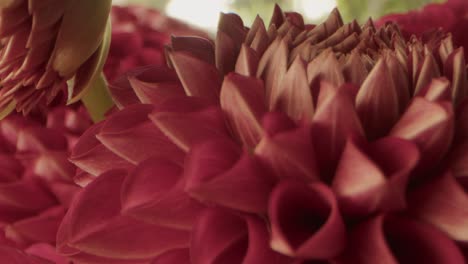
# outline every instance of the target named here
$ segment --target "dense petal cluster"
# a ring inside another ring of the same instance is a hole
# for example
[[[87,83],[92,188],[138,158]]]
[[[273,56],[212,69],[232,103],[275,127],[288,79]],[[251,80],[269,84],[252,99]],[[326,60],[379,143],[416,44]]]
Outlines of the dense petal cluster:
[[[164,45],[169,43],[171,35],[190,35],[204,37],[209,37],[203,31],[195,29],[175,19],[168,17],[156,10],[139,6],[127,6],[123,7],[117,6],[113,6],[111,11],[112,25],[112,40],[108,58],[104,67],[104,71],[108,80],[112,81],[126,72],[138,66],[144,66],[152,64],[158,65],[162,65],[166,63],[164,55]]]
[[[66,264],[65,259],[55,252],[56,231],[70,203],[79,187],[72,181],[76,168],[67,158],[78,137],[90,126],[91,122],[85,111],[62,107],[57,107],[45,114],[36,113],[26,118],[14,113],[0,122],[0,245],[13,247],[31,254],[48,259],[55,263]],[[2,258],[7,256],[2,253],[0,259],[2,263],[30,263],[28,262],[12,262]],[[4,250],[0,246],[0,251]]]
[[[93,0],[52,0],[44,1],[9,0],[0,2],[0,111],[11,111],[16,107],[17,111],[28,113],[38,105],[48,105],[60,91],[68,92],[69,101],[73,102],[79,98],[83,91],[101,70],[107,53],[108,43],[103,40],[111,4],[110,0],[97,1]],[[73,83],[66,84],[69,79],[73,79]]]
[[[127,73],[110,88],[120,110],[87,130],[74,148],[71,159],[82,170],[74,179],[84,187],[73,202],[58,231],[58,251],[77,263],[191,263],[195,264],[328,263],[465,263],[468,200],[466,179],[468,151],[468,125],[467,81],[463,48],[454,48],[450,35],[436,32],[424,39],[404,39],[395,23],[388,23],[377,29],[371,20],[361,27],[355,21],[344,25],[337,9],[320,25],[306,25],[298,13],[285,13],[277,6],[268,26],[258,17],[249,29],[236,14],[222,14],[215,42],[195,37],[175,37],[167,50],[169,67],[146,67]]]
[[[421,37],[425,34],[429,33],[434,30],[441,29],[452,34],[455,43],[468,49],[468,38],[465,32],[465,30],[468,25],[468,2],[463,0],[449,0],[443,3],[439,3],[429,4],[425,6],[420,10],[412,11],[402,14],[392,14],[385,16],[378,20],[377,25],[383,24],[388,21],[393,21],[399,25],[403,35],[407,36],[416,35]],[[468,54],[465,54],[465,58],[467,58]]]

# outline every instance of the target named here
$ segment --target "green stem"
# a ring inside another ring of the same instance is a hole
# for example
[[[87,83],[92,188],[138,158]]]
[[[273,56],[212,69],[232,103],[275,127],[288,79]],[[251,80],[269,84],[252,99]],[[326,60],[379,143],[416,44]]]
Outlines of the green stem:
[[[91,85],[91,86],[81,100],[87,109],[90,115],[94,122],[99,122],[105,118],[105,114],[114,104],[114,103],[108,91],[107,86],[107,82],[105,78],[102,73],[101,73]]]

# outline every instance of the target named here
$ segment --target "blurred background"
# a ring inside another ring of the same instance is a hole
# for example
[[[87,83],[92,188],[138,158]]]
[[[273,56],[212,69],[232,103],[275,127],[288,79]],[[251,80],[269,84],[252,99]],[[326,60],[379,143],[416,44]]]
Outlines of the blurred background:
[[[421,7],[426,4],[433,2],[444,2],[444,0],[278,0],[274,1],[266,0],[114,0],[113,3],[117,5],[125,5],[136,4],[148,6],[156,8],[171,16],[182,20],[192,25],[212,32],[215,30],[220,12],[235,12],[241,15],[246,25],[250,25],[257,13],[264,18],[269,18],[272,12],[275,3],[279,3],[283,10],[291,10],[298,11],[304,15],[308,22],[317,22],[323,19],[334,7],[338,6],[345,21],[349,21],[354,17],[360,22],[366,21],[369,17],[377,18],[383,15],[396,12],[401,12]]]

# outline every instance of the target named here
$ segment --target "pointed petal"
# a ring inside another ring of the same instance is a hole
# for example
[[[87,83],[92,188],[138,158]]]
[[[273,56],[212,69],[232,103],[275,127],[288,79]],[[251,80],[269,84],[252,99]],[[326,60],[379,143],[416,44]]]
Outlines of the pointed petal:
[[[314,259],[328,259],[337,256],[344,248],[346,240],[344,225],[339,211],[337,202],[333,193],[325,184],[317,183],[308,186],[298,182],[292,181],[284,181],[277,186],[271,195],[269,206],[269,217],[272,227],[271,247],[275,250],[287,255],[301,258]]]
[[[187,178],[185,189],[191,196],[203,202],[220,205],[226,207],[250,213],[261,213],[266,212],[267,203],[269,194],[276,180],[271,174],[260,165],[258,160],[246,153],[233,160],[233,156],[235,156],[237,151],[233,150],[230,142],[216,142],[211,142],[195,146],[187,157],[186,164],[185,174]],[[223,164],[222,166],[214,168],[209,168],[213,164]]]
[[[395,126],[391,130],[390,135],[415,142],[422,154],[421,159],[420,166],[434,166],[447,151],[453,139],[454,127],[453,112],[451,104],[447,102],[438,103],[429,101],[423,98],[416,97]]]
[[[171,62],[175,69],[184,88],[185,92],[188,96],[196,96],[208,99],[213,102],[217,103],[222,80],[217,70],[214,66],[203,61],[185,52],[169,51],[168,53]]]
[[[319,139],[314,141],[315,152],[321,154],[316,156],[322,177],[328,181],[333,177],[335,168],[346,143],[348,139],[363,139],[364,133],[359,118],[354,107],[354,103],[351,95],[347,89],[343,86],[339,88],[327,82],[322,82],[315,115],[313,119],[312,130],[313,138]]]
[[[230,137],[226,127],[224,117],[221,109],[217,106],[206,104],[198,105],[198,101],[190,100],[193,99],[189,97],[181,100],[178,98],[164,102],[168,105],[173,102],[172,107],[186,103],[184,107],[189,108],[193,106],[193,109],[185,109],[181,108],[172,110],[164,107],[155,110],[149,116],[154,125],[174,144],[178,146],[178,148],[184,152],[188,152],[192,145],[209,139],[218,138],[226,138]],[[160,153],[166,153],[166,151]]]
[[[441,78],[436,78],[432,79],[430,83],[424,88],[420,90],[417,94],[417,96],[419,96],[423,97],[428,100],[433,102],[442,101],[450,101],[451,99],[451,92],[450,81],[443,77]]]
[[[308,85],[306,69],[303,61],[298,56],[294,61],[282,81],[278,93],[274,95],[272,95],[272,109],[282,111],[288,114],[293,119],[297,121],[305,120],[310,122],[312,119],[314,108],[310,86]]]
[[[153,110],[153,105],[148,105],[140,104],[130,106],[108,117],[106,121],[103,125],[100,131],[96,136],[101,143],[114,153],[133,164],[137,164],[146,159],[153,156],[165,157],[177,163],[182,164],[184,156],[183,152],[164,135],[151,121],[148,116]]]
[[[232,129],[235,134],[244,145],[246,148],[252,148],[256,146],[260,139],[263,133],[260,122],[261,119],[266,110],[264,103],[264,88],[261,80],[251,77],[246,77],[234,74],[230,74],[226,76],[222,87],[220,101],[221,99],[221,106],[227,116]]]
[[[241,75],[254,77],[255,76],[258,69],[259,59],[260,61],[259,57],[255,51],[251,48],[243,44],[235,66],[235,72]]]
[[[356,109],[367,135],[368,139],[374,139],[382,136],[388,133],[388,132],[398,119],[399,115],[399,106],[397,89],[385,61],[382,58],[374,67],[371,71],[362,85],[356,97]]]
[[[467,79],[466,66],[463,48],[458,48],[451,53],[447,59],[444,64],[444,75],[451,81],[452,85],[452,97],[454,105],[458,105],[462,100],[468,93],[467,88]]]
[[[103,145],[96,137],[96,136],[100,131],[104,123],[100,122],[89,128],[81,137],[73,149],[69,160],[78,167],[94,176],[96,176],[110,169],[110,168],[117,169],[119,168],[128,169],[134,166],[129,162],[118,156]]]
[[[352,215],[367,215],[377,211],[383,212],[404,209],[406,206],[405,196],[408,179],[410,173],[417,163],[419,159],[419,152],[417,147],[409,141],[387,137],[374,142],[368,147],[367,152],[358,148],[352,141],[348,141],[340,160],[332,186],[337,196],[337,198],[344,213]]]
[[[428,53],[425,57],[422,63],[420,71],[418,74],[418,78],[416,84],[415,83],[414,94],[418,94],[420,90],[428,85],[433,78],[437,78],[440,77],[440,73],[439,68],[436,61],[432,54]]]
[[[305,126],[282,132],[272,136],[264,136],[253,152],[268,166],[272,169],[278,178],[290,178],[299,179],[308,182],[318,180],[319,175],[317,165],[315,161],[315,155],[311,130],[309,126]]]
[[[179,229],[185,229],[190,230],[195,219],[202,207],[200,204],[190,198],[184,191],[184,183],[182,177],[183,170],[179,165],[163,159],[152,158],[140,163],[130,175],[124,181],[121,192],[122,212],[124,214],[149,223]]]

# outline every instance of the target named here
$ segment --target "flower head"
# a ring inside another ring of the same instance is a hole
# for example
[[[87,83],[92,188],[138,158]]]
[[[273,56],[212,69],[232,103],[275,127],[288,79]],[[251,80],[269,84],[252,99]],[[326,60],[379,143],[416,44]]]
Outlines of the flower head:
[[[354,21],[345,25],[336,9],[321,25],[306,25],[298,13],[286,13],[277,6],[269,26],[258,17],[249,29],[236,14],[222,14],[215,42],[195,37],[175,37],[167,50],[169,68],[150,67],[134,70],[116,81],[110,88],[119,110],[91,128],[82,136],[73,151],[71,160],[83,171],[74,179],[85,187],[74,201],[58,232],[58,251],[79,263],[378,263],[465,263],[459,246],[468,241],[466,219],[468,198],[464,178],[466,173],[467,103],[465,97],[467,90],[463,48],[455,49],[449,34],[435,33],[428,38],[404,38],[395,24],[388,23],[377,29],[371,20],[361,27]]]
[[[111,0],[97,1],[92,0],[80,1],[70,0],[38,1],[13,0],[1,2],[0,10],[0,111],[7,112],[15,109],[27,114],[38,105],[47,105],[62,91],[67,93],[69,102],[77,101],[84,91],[100,72],[107,54],[108,42],[104,36],[111,4]]]

